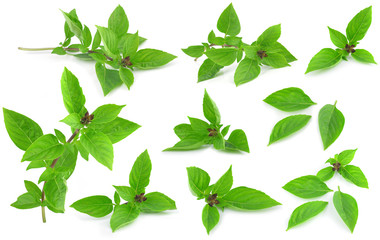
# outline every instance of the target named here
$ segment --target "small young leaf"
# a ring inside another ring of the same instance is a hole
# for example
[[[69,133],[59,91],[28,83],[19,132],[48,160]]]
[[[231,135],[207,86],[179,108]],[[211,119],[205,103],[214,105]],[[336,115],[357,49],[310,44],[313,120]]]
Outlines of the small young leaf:
[[[201,135],[208,135],[209,133],[208,129],[211,127],[208,123],[200,119],[189,117],[190,125],[193,131],[191,132]]]
[[[205,91],[205,92],[203,100],[203,111],[204,115],[208,121],[209,121],[213,124],[217,125],[220,124],[221,118],[219,111],[214,101],[211,99],[206,90]]]
[[[211,49],[206,51],[205,54],[208,58],[217,64],[223,66],[228,66],[235,62],[235,61],[237,57],[237,49],[235,48],[219,48],[217,49]]]
[[[369,52],[367,50],[361,49],[355,49],[355,52],[350,55],[355,59],[355,60],[366,63],[372,63],[377,64],[374,59],[373,55]]]
[[[231,125],[228,125],[222,129],[221,134],[224,136],[226,136],[228,133],[230,126]]]
[[[30,181],[24,180],[24,184],[27,191],[29,193],[34,196],[36,200],[40,201],[41,200],[42,192],[38,186],[34,183]]]
[[[327,181],[333,177],[335,173],[335,172],[331,166],[329,167],[327,167],[320,170],[320,171],[315,175],[323,181]]]
[[[328,27],[330,35],[330,38],[334,45],[338,47],[339,48],[345,48],[346,44],[348,44],[348,41],[345,35],[340,32],[329,27]]]
[[[120,205],[121,200],[119,195],[117,191],[115,191],[114,196],[114,201],[116,205]]]
[[[170,62],[176,58],[177,57],[173,55],[160,50],[152,49],[142,49],[137,52],[131,60],[134,66],[140,69],[151,69],[159,67],[164,65]]]
[[[100,47],[101,41],[101,37],[99,31],[95,31],[97,32],[95,33],[92,45],[91,50],[95,50]]]
[[[90,122],[93,124],[102,124],[110,122],[117,118],[117,117],[122,109],[126,106],[124,105],[106,104],[97,108],[93,113],[94,117],[92,121]]]
[[[103,217],[109,214],[113,211],[113,205],[112,200],[107,197],[107,196],[98,195],[96,196],[92,196],[81,199],[73,203],[70,207],[71,207],[80,212],[90,215],[90,216],[98,218]]]
[[[145,189],[148,185],[149,183],[149,179],[152,167],[151,161],[147,150],[145,150],[136,160],[133,166],[129,176],[129,183],[131,187],[135,190],[136,194],[145,193]]]
[[[124,205],[126,204],[115,206],[115,207],[114,211],[111,217],[110,224],[112,231],[114,232],[120,228],[130,223],[136,219],[139,215],[139,209],[137,208],[133,205],[129,203],[128,204]]]
[[[233,7],[232,2],[222,13],[219,18],[217,23],[217,27],[219,31],[226,34],[226,35],[235,36],[239,34],[240,32],[240,23],[237,15]]]
[[[370,26],[372,21],[372,6],[369,7],[362,10],[357,14],[354,17],[349,23],[346,29],[346,34],[350,45],[352,44],[357,46],[357,42],[364,38],[364,37]]]
[[[27,161],[48,160],[52,160],[57,158],[62,155],[62,154],[64,150],[64,146],[60,143],[58,141],[57,137],[51,134],[47,134],[42,136],[32,143],[28,148],[23,156],[22,161]]]
[[[264,193],[260,191],[246,187],[238,187],[229,191],[222,199],[226,206],[234,209],[245,210],[256,210],[268,208],[281,204],[270,197]]]
[[[281,33],[281,24],[279,24],[270,27],[263,32],[258,38],[256,42],[258,46],[266,46],[271,45],[277,42],[277,41],[280,37]]]
[[[312,116],[308,115],[294,115],[285,118],[279,121],[273,128],[270,136],[269,145],[294,133],[298,131],[304,127],[308,123]]]
[[[242,84],[253,80],[259,75],[261,70],[259,66],[257,61],[249,58],[244,58],[239,64],[235,72],[234,77],[234,81],[237,87],[238,86]]]
[[[325,195],[327,193],[332,191],[321,179],[316,176],[311,175],[307,175],[307,176],[300,177],[293,180],[287,183],[283,188],[285,190],[301,198],[305,198],[305,199],[317,197]]]
[[[18,197],[16,202],[12,203],[11,206],[16,208],[19,209],[29,209],[41,206],[41,201],[37,200],[32,194],[28,192],[23,194]]]
[[[200,67],[198,73],[198,82],[200,82],[211,79],[212,78],[224,67],[220,65],[207,58]]]
[[[170,198],[164,194],[159,192],[153,192],[145,195],[146,199],[146,200],[142,202],[141,207],[141,211],[150,213],[151,212],[160,212],[168,210],[175,210],[176,206],[175,201],[174,201]]]
[[[123,48],[123,56],[124,58],[129,57],[133,57],[137,51],[139,46],[139,39],[138,32],[135,32],[137,33],[131,35],[125,40]]]
[[[218,209],[207,204],[206,204],[202,212],[202,221],[205,228],[206,228],[207,234],[209,234],[212,229],[218,224],[220,216],[219,213]]]
[[[131,188],[133,187],[123,186],[113,186],[116,190],[116,191],[121,198],[129,202],[134,202],[135,198],[136,194],[137,196],[135,189]]]
[[[56,129],[54,129],[55,134],[57,138],[61,143],[65,143],[66,142],[66,138],[64,134],[60,131]]]
[[[98,62],[95,65],[96,74],[101,85],[103,92],[105,96],[112,90],[116,88],[121,85],[122,85],[123,82],[120,77],[119,72],[120,71],[107,69],[104,65]]]
[[[341,152],[338,156],[336,160],[338,160],[340,164],[344,166],[345,165],[349,164],[354,158],[355,154],[357,150],[358,149],[355,149],[351,150],[346,150]]]
[[[63,14],[66,21],[67,25],[72,33],[74,33],[82,42],[83,40],[82,29],[83,29],[82,25],[78,19],[76,15],[76,13],[74,10],[74,14],[70,14],[73,12],[67,13],[61,10],[62,14]]]
[[[31,119],[23,115],[13,111],[3,108],[3,113],[5,126],[9,136],[16,146],[22,150],[26,151],[31,144],[36,140],[43,135],[43,133],[39,125]]]
[[[209,185],[210,181],[210,177],[207,172],[199,168],[195,167],[188,167],[187,169],[189,185],[191,191],[193,195],[199,198],[204,198],[205,196],[205,192]]]
[[[244,131],[240,129],[235,129],[237,130],[232,131],[227,141],[230,144],[235,148],[248,153],[250,152],[248,143],[246,135]]]
[[[342,53],[341,53],[330,48],[324,48],[313,57],[310,62],[309,61],[308,67],[305,73],[306,74],[313,71],[331,67],[335,65],[341,61],[342,57]]]
[[[347,166],[340,167],[339,172],[345,179],[359,187],[366,188],[368,188],[368,182],[364,174],[359,167],[358,167],[351,165],[345,165]]]
[[[80,129],[84,127],[84,126],[81,122],[81,118],[78,113],[72,113],[60,121],[75,129]]]
[[[114,155],[113,152],[113,148],[112,143],[108,137],[104,134],[100,132],[90,131],[83,133],[80,138],[80,142],[83,146],[97,161],[111,170],[112,170],[113,160]]]
[[[336,103],[333,105],[328,104],[321,108],[321,109],[318,116],[319,128],[323,144],[325,150],[338,138],[342,131],[345,123],[345,119],[341,111],[336,108]]]
[[[316,216],[324,210],[328,204],[328,202],[320,201],[312,201],[301,205],[294,210],[289,220],[287,230],[308,220]]]
[[[287,112],[297,111],[300,110],[305,109],[311,106],[316,104],[311,100],[309,96],[304,93],[304,91],[299,88],[293,87],[289,87],[291,88],[286,88],[275,92],[270,95],[265,99],[263,101],[280,110]]]
[[[53,49],[52,54],[62,55],[66,55],[66,51],[62,48],[64,47],[57,47]]]
[[[108,28],[114,32],[117,36],[119,38],[126,34],[128,30],[129,26],[129,22],[124,10],[119,4],[115,9],[110,16],[108,20]]]
[[[230,167],[224,175],[213,185],[212,190],[212,194],[217,194],[218,197],[222,197],[228,193],[232,186],[233,182],[232,170],[232,166],[230,166]]]
[[[353,233],[358,217],[358,206],[356,200],[351,196],[349,194],[343,193],[339,190],[334,193],[333,202],[336,209],[341,218],[349,229],[350,229],[351,233]]]
[[[92,41],[92,37],[91,33],[89,29],[86,25],[84,25],[83,34],[83,44],[85,48],[86,46],[86,48],[90,46]]]
[[[63,99],[65,107],[70,114],[72,113],[76,113],[81,114],[83,111],[86,100],[81,87],[80,87],[78,79],[66,68],[64,68],[64,71],[62,75],[61,82],[61,89],[63,97]]]
[[[202,56],[205,50],[205,47],[202,45],[198,45],[194,46],[191,46],[185,49],[182,49],[182,51],[186,54],[191,57],[198,58]]]

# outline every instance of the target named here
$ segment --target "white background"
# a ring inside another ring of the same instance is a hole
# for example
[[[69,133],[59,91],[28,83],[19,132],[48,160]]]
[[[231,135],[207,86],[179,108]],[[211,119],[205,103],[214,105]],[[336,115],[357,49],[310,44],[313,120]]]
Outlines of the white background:
[[[233,1],[241,23],[241,35],[246,43],[251,43],[269,26],[282,22],[282,35],[280,41],[299,59],[289,67],[277,70],[264,68],[258,79],[236,88],[232,79],[237,64],[222,69],[223,74],[212,80],[197,84],[197,71],[203,59],[195,62],[180,49],[207,41],[207,35],[216,25],[219,16],[230,2],[224,0],[204,1],[110,1],[54,1],[4,1],[0,6],[1,41],[1,56],[0,105],[28,116],[39,123],[45,133],[52,133],[55,127],[69,135],[69,127],[58,121],[68,115],[63,105],[60,87],[60,78],[65,65],[78,77],[87,100],[86,106],[90,111],[105,103],[127,104],[120,115],[143,126],[125,140],[114,145],[114,171],[110,171],[91,158],[88,163],[79,157],[75,173],[69,180],[65,214],[47,213],[47,223],[42,225],[40,209],[19,210],[9,206],[24,191],[23,179],[36,182],[41,170],[25,171],[27,164],[20,162],[23,152],[16,147],[6,133],[4,124],[0,124],[1,167],[0,228],[0,239],[81,239],[232,239],[239,237],[250,239],[379,239],[379,162],[380,111],[379,79],[380,70],[378,65],[362,64],[350,59],[330,70],[304,75],[309,59],[322,48],[335,46],[330,42],[327,25],[344,33],[348,22],[357,12],[373,4],[373,22],[360,47],[369,50],[379,62],[380,6],[377,1],[364,0],[358,1],[303,1]],[[129,92],[124,85],[104,98],[94,70],[94,63],[84,62],[69,56],[52,55],[47,52],[21,52],[16,47],[54,47],[64,39],[63,25],[64,20],[58,8],[68,11],[75,7],[81,21],[94,32],[95,24],[106,26],[108,17],[119,2],[124,7],[130,22],[130,32],[138,32],[149,40],[141,47],[162,49],[179,57],[160,69],[135,72],[135,82]],[[342,191],[356,197],[359,207],[359,219],[352,235],[334,209],[331,193],[319,198],[330,202],[325,211],[310,221],[286,232],[287,222],[292,211],[306,201],[292,195],[281,188],[288,181],[300,176],[317,173],[327,159],[344,150],[359,148],[352,164],[361,167],[369,182],[369,190],[357,187],[338,176],[328,182],[328,186],[335,191],[339,185]],[[95,219],[69,208],[70,204],[83,197],[100,194],[113,196],[113,185],[128,185],[128,175],[134,161],[146,148],[149,152],[153,165],[150,184],[146,191],[161,191],[176,200],[178,210],[160,214],[143,214],[133,223],[112,234],[109,224],[109,217]],[[233,164],[234,187],[248,186],[265,192],[284,205],[261,211],[241,212],[227,210],[221,214],[220,221],[208,238],[201,221],[201,213],[204,203],[191,195],[187,183],[186,166],[196,166],[208,171],[213,183]],[[162,152],[162,150],[175,144],[178,140],[173,131],[174,126],[187,121],[187,116],[203,118],[202,100],[205,87],[219,108],[224,125],[231,124],[231,129],[242,129],[247,133],[251,154],[235,154],[216,151],[211,148],[186,152]],[[271,93],[286,87],[300,87],[318,104],[301,112],[313,115],[310,123],[303,129],[287,139],[267,147],[271,129],[277,121],[289,115],[265,104],[262,100]],[[317,118],[319,109],[326,104],[333,104],[336,100],[346,119],[344,130],[336,142],[324,152],[319,134]]]

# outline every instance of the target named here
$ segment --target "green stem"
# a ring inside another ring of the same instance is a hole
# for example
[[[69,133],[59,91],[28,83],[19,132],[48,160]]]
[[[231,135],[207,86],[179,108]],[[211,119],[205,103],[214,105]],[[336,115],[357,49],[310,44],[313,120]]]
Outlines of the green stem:
[[[54,48],[30,48],[18,47],[19,50],[28,51],[41,51],[54,50]]]

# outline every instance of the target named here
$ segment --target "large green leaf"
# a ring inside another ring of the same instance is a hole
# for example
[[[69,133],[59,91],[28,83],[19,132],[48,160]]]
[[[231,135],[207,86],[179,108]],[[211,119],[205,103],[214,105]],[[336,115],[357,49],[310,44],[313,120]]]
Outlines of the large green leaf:
[[[239,34],[240,32],[240,23],[237,15],[233,7],[232,2],[222,13],[219,18],[217,23],[217,27],[219,31],[226,34],[227,35],[235,36]]]
[[[310,175],[306,175],[308,176],[303,176],[295,179],[287,183],[283,188],[284,189],[289,192],[299,197],[308,199],[309,198],[313,198],[325,195],[327,193],[332,191],[321,179],[316,176]]]
[[[348,43],[348,41],[345,35],[340,32],[329,27],[328,27],[330,35],[330,38],[333,43],[333,44],[339,48],[345,48]]]
[[[277,41],[280,37],[281,33],[281,24],[277,24],[277,25],[272,26],[267,29],[258,37],[257,42],[256,40],[257,45],[266,46],[271,45],[277,42]]]
[[[50,206],[51,206],[55,209],[61,212],[65,212],[65,202],[67,189],[66,180],[61,177],[57,176],[45,182],[44,186],[44,190],[46,199]]]
[[[66,68],[65,67],[61,80],[61,88],[64,104],[67,110],[70,114],[72,113],[76,113],[80,114],[83,113],[84,105],[86,101],[85,97],[83,94],[82,88],[80,87],[79,82],[75,75]]]
[[[111,217],[110,224],[112,231],[114,232],[120,228],[130,223],[136,219],[139,215],[139,209],[137,208],[133,205],[129,203],[129,204],[124,205],[126,204],[115,206],[115,207],[114,211]]]
[[[339,172],[345,179],[360,187],[364,188],[368,188],[368,182],[364,174],[360,168],[356,166],[350,165],[345,165],[347,166],[340,167]]]
[[[103,27],[99,26],[96,26],[98,31],[101,36],[102,41],[104,45],[104,48],[108,54],[109,55],[112,57],[118,56],[120,53],[120,51],[118,47],[118,38],[115,32],[108,28]]]
[[[176,58],[177,57],[173,55],[163,51],[154,49],[143,49],[141,50],[140,50],[131,58],[132,66],[136,67],[140,69],[151,69],[159,67],[164,65],[170,62]]]
[[[226,148],[231,148],[231,144],[233,148],[231,150],[237,149],[248,153],[250,152],[248,143],[246,135],[244,131],[240,129],[235,129],[237,130],[232,131],[227,141],[228,142],[228,146],[226,143]]]
[[[312,116],[308,115],[303,115],[299,114],[301,115],[295,115],[287,117],[283,119],[276,123],[276,124],[273,128],[271,133],[269,142],[268,146],[275,142],[288,136],[293,134],[303,128],[308,123]]]
[[[287,230],[308,220],[316,216],[324,210],[328,204],[328,202],[320,201],[312,201],[301,205],[294,210],[289,220]]]
[[[102,88],[104,96],[106,96],[109,92],[123,84],[123,82],[120,77],[119,72],[120,71],[108,69],[102,64],[98,62],[95,65],[96,74]]]
[[[323,144],[325,150],[338,138],[342,131],[345,123],[345,119],[341,111],[336,108],[336,102],[334,105],[328,104],[323,107],[320,111],[318,116],[319,128]]]
[[[230,166],[230,167],[224,175],[213,185],[212,190],[212,194],[216,194],[219,196],[217,197],[222,197],[228,193],[232,186],[233,182],[232,170],[232,166]]]
[[[139,128],[141,127],[141,126],[135,123],[125,119],[118,117],[112,121],[102,124],[98,124],[94,127],[97,131],[101,131],[103,133],[111,140],[112,144],[116,143],[122,140],[131,134]]]
[[[296,111],[308,108],[309,107],[316,104],[312,101],[308,95],[306,95],[302,89],[294,87],[289,87],[291,88],[286,88],[275,92],[270,95],[266,98],[263,101],[280,110],[288,112]]]
[[[334,193],[333,202],[336,209],[341,218],[349,229],[350,229],[351,233],[353,232],[357,222],[358,216],[358,206],[356,200],[351,196],[349,194],[343,193],[339,190]]]
[[[149,180],[152,167],[151,161],[147,150],[144,151],[144,152],[139,155],[134,164],[131,170],[129,177],[129,183],[131,187],[135,190],[136,194],[138,194],[145,193],[145,189],[148,185],[150,180]]]
[[[224,67],[220,65],[207,58],[202,64],[199,69],[198,74],[198,82],[200,82],[211,79],[212,78]]]
[[[193,195],[199,198],[204,198],[205,196],[205,192],[209,185],[210,181],[210,177],[207,172],[199,168],[195,167],[188,167],[187,170],[189,185],[191,191]]]
[[[80,142],[83,146],[97,161],[111,170],[112,170],[113,160],[114,155],[113,152],[113,148],[112,143],[108,137],[104,134],[102,132],[88,131],[82,134],[80,138]]]
[[[242,84],[253,80],[259,75],[261,70],[259,65],[257,61],[249,58],[244,58],[239,64],[235,72],[234,77],[234,81],[237,87],[238,86]]]
[[[310,61],[308,65],[308,67],[305,73],[306,74],[313,71],[328,68],[333,66],[340,62],[342,58],[342,53],[330,48],[324,48],[315,55]]]
[[[129,22],[124,10],[119,4],[115,9],[110,16],[108,20],[108,28],[114,32],[118,38],[119,38],[126,34],[128,30],[129,26]]]
[[[53,160],[61,156],[64,150],[64,146],[60,143],[58,141],[57,137],[52,134],[48,134],[40,137],[30,145],[23,156],[22,161],[28,161],[49,160]]]
[[[154,192],[144,195],[146,198],[146,200],[142,202],[141,207],[141,211],[144,212],[160,212],[168,210],[175,210],[176,206],[175,201],[174,201],[170,198],[164,194],[159,192]]]
[[[220,124],[221,118],[220,113],[215,103],[210,97],[206,90],[205,91],[203,101],[203,111],[204,115],[208,121],[209,120],[212,123],[217,125]]]
[[[362,10],[357,14],[354,17],[349,23],[346,29],[346,33],[349,43],[352,44],[356,45],[358,41],[359,41],[364,38],[364,37],[370,26],[372,21],[372,6],[369,7]]]
[[[237,55],[238,50],[237,49],[232,47],[227,47],[229,48],[224,48],[210,49],[205,52],[205,55],[211,60],[217,64],[223,66],[228,66],[235,62]]]
[[[118,116],[120,112],[125,106],[125,105],[106,104],[97,108],[93,113],[94,117],[92,121],[90,122],[93,124],[104,124],[113,121]]]

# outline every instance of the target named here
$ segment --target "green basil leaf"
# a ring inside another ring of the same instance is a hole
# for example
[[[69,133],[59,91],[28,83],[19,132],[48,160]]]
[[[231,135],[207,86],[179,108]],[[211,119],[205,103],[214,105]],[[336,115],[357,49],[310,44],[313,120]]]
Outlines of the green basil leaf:
[[[319,128],[323,144],[325,150],[338,138],[342,131],[345,123],[345,119],[341,111],[336,108],[336,103],[333,105],[328,104],[321,108],[321,109],[318,116]]]
[[[62,55],[66,55],[66,52],[63,47],[56,47],[56,49],[55,47],[51,53],[53,54]]]
[[[199,168],[195,167],[187,167],[187,171],[189,184],[190,189],[193,195],[199,198],[204,198],[205,196],[205,192],[209,185],[210,181],[210,177],[207,172]]]
[[[225,141],[223,135],[222,135],[218,132],[216,136],[212,137],[212,142],[215,149],[220,150],[225,150]]]
[[[64,71],[62,75],[61,82],[61,89],[64,103],[65,107],[70,114],[72,113],[76,113],[80,114],[83,113],[84,105],[86,101],[85,97],[83,94],[82,88],[80,87],[79,82],[75,75],[74,75],[66,68],[64,68]]]
[[[18,148],[25,151],[33,142],[43,135],[43,133],[39,125],[31,119],[23,115],[8,109],[3,108],[3,113],[5,126],[10,138]]]
[[[298,131],[304,127],[308,123],[312,116],[308,115],[303,115],[299,114],[301,115],[295,115],[287,117],[283,119],[276,123],[272,130],[269,141],[268,146],[275,142],[288,136]]]
[[[93,113],[94,117],[92,121],[90,122],[93,124],[102,124],[110,122],[117,118],[117,117],[122,109],[126,106],[124,105],[106,104],[97,108]]]
[[[206,228],[207,234],[209,234],[212,229],[218,224],[220,216],[219,213],[218,209],[207,204],[206,204],[202,212],[202,221],[205,228]]]
[[[215,103],[210,97],[206,90],[205,91],[205,92],[203,100],[203,111],[205,118],[213,124],[217,125],[220,124],[221,118],[219,111]]]
[[[227,141],[228,143],[233,145],[236,149],[249,153],[250,152],[246,135],[244,131],[240,129],[235,129],[237,130],[232,131]]]
[[[118,46],[118,40],[117,36],[115,32],[108,28],[103,27],[99,26],[96,26],[98,31],[101,36],[102,41],[104,45],[104,48],[107,53],[113,57],[116,56],[118,56],[120,52]]]
[[[253,80],[259,75],[261,70],[259,66],[257,61],[246,57],[239,64],[235,72],[234,77],[234,81],[236,85],[237,86],[241,85],[241,84],[249,82]]]
[[[44,168],[49,166],[45,161],[41,160],[37,161],[34,161],[30,162],[26,169],[27,170],[39,168]]]
[[[352,150],[347,150],[343,151],[338,155],[337,159],[341,165],[344,165],[342,166],[349,164],[354,158],[355,154],[357,150],[358,149],[354,149]],[[336,163],[334,162],[330,164]]]
[[[210,124],[200,119],[189,117],[188,118],[190,122],[190,125],[193,131],[191,132],[195,132],[200,135],[208,136],[209,132],[208,129],[210,128]]]
[[[95,50],[100,47],[101,41],[101,37],[99,31],[97,30],[94,36],[93,42],[92,45],[91,50]]]
[[[332,167],[327,167],[322,169],[315,175],[323,181],[327,181],[333,177],[335,173],[335,172]]]
[[[79,152],[82,158],[83,158],[88,161],[89,159],[89,153],[86,148],[82,145],[80,141],[76,141],[75,144],[75,145]]]
[[[366,63],[372,63],[377,64],[374,59],[373,55],[369,52],[367,50],[361,49],[355,49],[355,52],[350,55],[355,59],[355,60]]]
[[[108,137],[104,134],[100,132],[90,131],[83,133],[80,138],[80,142],[83,146],[97,161],[111,170],[112,170],[113,160],[114,155],[113,152],[113,148],[112,143]]]
[[[120,205],[120,201],[121,201],[120,197],[117,191],[115,191],[114,196],[114,201],[116,205]]]
[[[211,79],[212,78],[224,67],[220,65],[207,58],[202,64],[199,69],[198,74],[198,82],[200,82]]]
[[[22,161],[26,161],[47,160],[52,160],[57,158],[62,155],[62,154],[64,150],[64,146],[60,143],[58,141],[57,137],[52,134],[48,134],[40,137],[30,145],[23,156]]]
[[[113,186],[116,190],[116,191],[121,198],[129,202],[134,202],[135,200],[135,196],[137,195],[135,189],[131,188],[133,187],[123,186]]]
[[[341,53],[330,48],[324,48],[315,55],[311,60],[308,65],[308,67],[305,73],[306,74],[313,71],[331,67],[337,64],[341,61],[342,57],[342,53]]]
[[[16,202],[12,203],[11,206],[16,208],[19,209],[29,209],[41,206],[42,205],[41,201],[37,200],[34,196],[34,195],[28,192],[21,195],[17,198]]]
[[[263,32],[258,38],[256,42],[258,46],[259,45],[262,46],[266,46],[271,45],[277,42],[277,41],[280,37],[281,33],[281,24],[279,24],[270,27]]]
[[[98,218],[103,217],[109,214],[113,211],[113,204],[111,199],[106,196],[98,195],[96,196],[92,196],[81,199],[73,203],[70,207],[71,207],[80,212],[90,215],[90,216]]]
[[[114,232],[120,228],[130,223],[136,219],[139,215],[139,209],[138,209],[134,206],[132,204],[128,203],[128,204],[124,205],[126,204],[115,206],[115,207],[114,211],[111,217],[110,224],[112,231]]]
[[[345,47],[348,43],[348,41],[345,35],[340,32],[329,27],[328,27],[330,35],[330,38],[333,43],[333,44],[339,48],[345,48]]]
[[[129,176],[129,183],[131,187],[135,190],[136,194],[145,193],[145,188],[148,186],[149,182],[150,175],[152,167],[151,161],[147,150],[145,150],[136,160],[133,166]]]
[[[204,145],[205,144],[205,140],[204,136],[200,136],[195,134],[192,134],[187,136],[182,139],[172,147],[166,149],[163,151],[174,151],[191,150],[198,149]]]
[[[140,69],[151,69],[159,67],[164,65],[170,62],[176,58],[177,57],[173,55],[163,51],[154,49],[142,49],[137,52],[131,60],[134,66]]]
[[[129,56],[129,57],[133,57],[137,51],[139,46],[139,39],[138,32],[136,32],[136,33],[129,36],[125,41],[123,47],[123,57],[125,58]]]
[[[72,113],[60,121],[75,129],[80,129],[84,127],[84,126],[81,122],[81,118],[78,113]]]
[[[359,187],[366,188],[368,188],[368,182],[364,174],[360,168],[356,166],[351,165],[341,166],[339,172],[345,179]]]
[[[118,117],[113,120],[109,122],[102,124],[98,124],[94,127],[97,131],[101,131],[103,133],[109,138],[112,143],[113,144],[118,142],[122,140],[131,134],[139,128],[141,127],[141,126],[135,123],[125,119]]]
[[[181,139],[183,139],[188,136],[188,135],[193,133],[193,129],[191,125],[189,124],[181,124],[177,125],[174,129],[175,134]]]
[[[297,60],[281,43],[277,42],[276,42],[269,46],[265,46],[265,48],[267,52],[267,54],[276,53],[281,55],[285,57],[286,61],[289,63]]]
[[[263,101],[280,110],[287,112],[297,111],[300,110],[305,109],[311,106],[317,104],[312,101],[308,95],[306,95],[302,89],[294,87],[289,87],[291,88],[286,88],[275,92],[270,95],[266,98]]]
[[[357,14],[354,17],[349,23],[346,29],[346,33],[349,43],[349,44],[353,44],[356,45],[358,41],[362,40],[363,39],[371,24],[372,20],[372,6],[369,7],[362,10]]]
[[[353,233],[358,217],[358,206],[356,200],[351,196],[349,194],[343,193],[339,190],[334,193],[333,202],[336,209],[339,215],[349,229],[350,229],[351,233]]]
[[[74,14],[70,13],[67,13],[61,10],[62,13],[69,28],[71,32],[75,34],[76,38],[77,36],[79,40],[83,41],[83,37],[82,30],[83,28],[81,23],[78,19],[74,10]]]
[[[68,179],[74,171],[76,165],[78,153],[78,151],[74,146],[73,144],[66,143],[64,146],[64,151],[63,153],[56,162],[54,168],[55,171],[59,173],[64,173],[64,179]]]
[[[198,58],[202,56],[204,54],[205,48],[203,45],[198,45],[194,46],[191,46],[185,49],[182,49],[182,51],[186,54],[191,57]]]
[[[240,32],[240,23],[237,15],[233,7],[232,2],[222,13],[219,18],[217,24],[217,29],[221,32],[227,34],[225,35],[235,36],[239,34]]]
[[[290,66],[287,61],[285,57],[283,55],[276,53],[271,53],[266,55],[268,56],[262,59],[262,63],[266,65],[270,66],[274,68],[282,68],[288,66]]]
[[[289,220],[287,230],[308,220],[316,216],[324,210],[328,204],[328,202],[320,201],[312,201],[301,205],[294,210]]]
[[[108,28],[114,32],[118,38],[119,38],[126,34],[128,30],[129,26],[129,22],[125,12],[123,8],[119,5],[115,8],[115,9],[110,16],[108,20]]]
[[[38,186],[34,183],[30,181],[24,180],[24,184],[27,191],[29,193],[38,201],[41,201],[42,192]]]
[[[168,210],[175,210],[176,206],[175,201],[174,201],[170,198],[164,194],[159,192],[153,192],[145,195],[146,199],[146,200],[142,202],[141,207],[141,211],[150,213],[152,212],[157,213],[155,212],[160,212]]]
[[[61,212],[65,212],[65,202],[67,189],[66,180],[61,177],[57,176],[45,182],[44,186],[44,190],[46,199],[51,206]]]
[[[238,187],[231,190],[222,198],[227,207],[235,209],[244,210],[256,210],[268,208],[281,204],[262,192],[251,188],[245,187]]]
[[[212,194],[217,194],[218,197],[222,197],[228,193],[232,186],[233,182],[232,170],[232,166],[230,166],[230,167],[224,175],[213,185],[212,190]]]
[[[237,57],[237,52],[238,52],[236,48],[220,48],[216,49],[210,49],[205,52],[205,55],[211,60],[217,64],[223,66],[228,66],[235,62],[235,61]]]
[[[228,125],[222,129],[221,134],[224,136],[226,136],[228,133],[230,126],[231,125]]]
[[[92,37],[91,33],[89,29],[86,25],[84,25],[83,34],[83,43],[84,47],[88,47],[90,46],[92,41]]]
[[[97,62],[95,66],[96,74],[99,81],[101,85],[104,95],[105,96],[112,90],[120,86],[123,82],[120,77],[119,72],[120,71],[107,69],[104,65],[98,62]]]
[[[289,182],[284,186],[283,185],[283,189],[301,198],[309,199],[307,198],[313,198],[325,195],[327,193],[332,191],[321,179],[316,176],[310,175],[306,175],[308,176],[303,176],[295,179]]]
[[[64,134],[60,131],[56,129],[54,129],[55,134],[58,140],[62,143],[66,143],[66,138]]]

